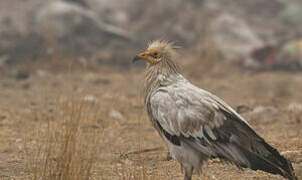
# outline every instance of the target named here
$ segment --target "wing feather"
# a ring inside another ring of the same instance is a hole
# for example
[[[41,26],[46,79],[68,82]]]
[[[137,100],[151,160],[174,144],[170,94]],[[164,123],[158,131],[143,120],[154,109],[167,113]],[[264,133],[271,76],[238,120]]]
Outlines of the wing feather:
[[[290,172],[293,172],[292,165],[273,148],[266,143],[256,132],[254,132],[247,122],[222,100],[208,92],[198,88],[187,82],[181,82],[172,86],[161,87],[153,93],[147,106],[149,115],[155,127],[172,143],[179,146],[183,143],[189,144],[193,148],[198,150],[209,157],[217,157],[233,163],[239,167],[264,170],[271,173],[280,174],[284,176],[290,176]]]

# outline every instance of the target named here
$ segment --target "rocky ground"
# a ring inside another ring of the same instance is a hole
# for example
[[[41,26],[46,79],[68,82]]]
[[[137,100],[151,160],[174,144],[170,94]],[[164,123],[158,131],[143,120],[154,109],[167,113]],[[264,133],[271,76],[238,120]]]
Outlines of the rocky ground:
[[[70,162],[70,168],[74,174],[81,175],[82,169],[91,169],[89,176],[78,176],[79,179],[133,179],[182,179],[183,175],[178,164],[174,160],[166,161],[167,150],[149,122],[142,104],[142,98],[140,93],[143,77],[143,68],[132,66],[128,68],[110,67],[100,65],[64,64],[60,61],[54,61],[48,64],[33,63],[13,69],[1,69],[0,94],[0,179],[34,179],[54,177],[53,170],[60,171],[67,168],[60,168],[59,164],[66,161]],[[228,65],[220,61],[215,61],[209,64],[188,57],[188,62],[182,62],[185,76],[197,85],[221,97],[233,107],[239,110],[255,130],[292,162],[298,177],[302,179],[302,100],[302,74],[286,72],[251,72],[243,71],[237,67]],[[215,159],[210,161],[202,176],[205,179],[283,179],[279,176],[274,176],[260,171],[240,170],[230,165],[222,164]],[[71,153],[70,159],[64,160],[66,152]],[[64,146],[60,145],[70,141],[73,145]],[[68,140],[68,134],[76,140]],[[62,179],[74,179],[70,176]],[[194,180],[199,176],[195,175]]]

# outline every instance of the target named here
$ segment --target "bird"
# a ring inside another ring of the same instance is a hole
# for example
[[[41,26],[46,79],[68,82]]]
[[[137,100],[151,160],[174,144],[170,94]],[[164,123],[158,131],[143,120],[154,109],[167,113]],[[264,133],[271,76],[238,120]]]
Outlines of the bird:
[[[179,162],[184,172],[184,180],[191,180],[194,170],[200,175],[202,172],[202,167],[207,163],[209,159],[218,158],[223,162],[234,165],[241,169],[246,168],[254,170],[261,170],[273,174],[278,174],[290,180],[297,180],[291,162],[281,155],[275,148],[270,145],[259,135],[254,131],[247,121],[220,98],[213,94],[194,85],[181,74],[180,67],[175,59],[180,59],[182,56],[177,53],[178,47],[172,42],[160,40],[156,40],[149,43],[146,50],[136,55],[132,60],[134,62],[141,60],[146,62],[144,85],[143,90],[144,104],[151,123],[165,143],[172,158]]]

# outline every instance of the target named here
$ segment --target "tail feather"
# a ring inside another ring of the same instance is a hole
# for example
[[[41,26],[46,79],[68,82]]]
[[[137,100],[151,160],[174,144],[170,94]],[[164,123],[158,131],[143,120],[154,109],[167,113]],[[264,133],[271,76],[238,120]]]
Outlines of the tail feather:
[[[259,154],[258,153],[249,151],[244,148],[240,148],[241,152],[243,152],[245,156],[248,160],[250,164],[250,168],[253,170],[261,170],[270,173],[274,174],[278,174],[290,180],[297,180],[297,178],[295,175],[294,170],[291,163],[286,159],[282,156],[280,155],[278,151],[269,145],[264,141],[262,141],[261,144],[268,152],[268,154],[267,155]]]

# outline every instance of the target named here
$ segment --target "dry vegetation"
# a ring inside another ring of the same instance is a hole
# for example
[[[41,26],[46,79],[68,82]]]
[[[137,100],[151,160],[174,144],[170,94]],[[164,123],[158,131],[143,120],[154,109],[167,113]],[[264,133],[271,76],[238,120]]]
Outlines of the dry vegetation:
[[[61,103],[59,102],[55,105],[54,110],[50,109],[51,114],[40,114],[41,110],[34,112],[36,118],[46,122],[47,124],[37,131],[35,139],[41,138],[42,142],[37,144],[37,140],[33,140],[32,136],[25,138],[25,162],[30,173],[29,179],[37,180],[38,179],[64,179],[68,180],[77,179],[88,179],[91,177],[92,167],[95,157],[96,131],[92,128],[89,132],[82,127],[83,122],[89,122],[95,119],[98,113],[90,114],[88,108],[92,108],[90,104],[86,104],[81,101],[79,102],[71,100]]]
[[[135,67],[124,69],[115,67],[89,66],[71,63],[62,64],[61,61],[53,61],[44,65],[40,62],[20,67],[31,72],[29,78],[21,80],[15,78],[17,70],[2,70],[2,76],[0,80],[0,179],[56,179],[60,180],[77,179],[134,179],[182,179],[182,175],[178,164],[174,160],[166,161],[166,148],[149,123],[143,108],[140,91],[142,85],[143,69]],[[242,71],[236,67],[224,64],[217,60],[213,61],[209,58],[202,62],[199,57],[190,57],[188,61],[180,63],[184,65],[185,76],[196,84],[220,96],[234,107],[243,104],[253,108],[260,106],[273,106],[279,111],[272,117],[268,116],[269,121],[249,121],[255,130],[260,134],[271,144],[282,152],[292,161],[298,176],[302,178],[302,126],[300,117],[302,108],[292,103],[302,104],[302,74],[281,72],[269,72],[255,73]],[[282,179],[281,177],[247,170],[241,171],[232,166],[222,164],[217,160],[211,160],[202,177],[206,179]],[[199,176],[195,175],[194,180]],[[250,116],[245,116],[250,120]],[[199,45],[205,47],[208,45]]]

